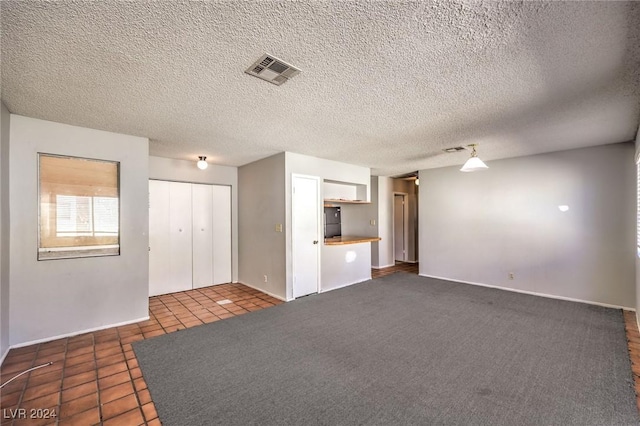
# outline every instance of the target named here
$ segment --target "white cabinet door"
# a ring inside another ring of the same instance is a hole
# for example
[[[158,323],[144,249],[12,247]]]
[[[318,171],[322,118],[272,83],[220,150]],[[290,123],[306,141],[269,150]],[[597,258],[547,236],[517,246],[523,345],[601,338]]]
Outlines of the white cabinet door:
[[[170,269],[169,260],[170,256],[169,249],[170,245],[169,232],[169,182],[151,180],[149,183],[149,295],[152,296],[162,294],[169,292],[170,284]]]
[[[191,184],[171,182],[169,184],[170,193],[169,197],[170,201],[170,220],[169,243],[170,259],[168,259],[170,266],[170,287],[168,292],[177,292],[192,289],[192,215]]]
[[[192,232],[193,238],[193,288],[197,288],[209,286],[213,284],[213,217],[213,194],[212,185],[192,184],[192,202],[193,224]]]
[[[231,187],[228,186],[212,185],[213,199],[213,284],[231,283],[231,230],[232,226],[231,207]]]

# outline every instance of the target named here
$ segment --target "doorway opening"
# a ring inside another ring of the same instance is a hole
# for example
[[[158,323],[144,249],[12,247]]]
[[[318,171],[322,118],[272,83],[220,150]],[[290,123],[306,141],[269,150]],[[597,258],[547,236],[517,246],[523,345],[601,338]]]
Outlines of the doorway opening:
[[[414,172],[409,174],[398,176],[393,179],[393,189],[392,218],[393,232],[391,236],[393,240],[393,252],[394,264],[393,269],[418,274],[418,188],[418,173]]]

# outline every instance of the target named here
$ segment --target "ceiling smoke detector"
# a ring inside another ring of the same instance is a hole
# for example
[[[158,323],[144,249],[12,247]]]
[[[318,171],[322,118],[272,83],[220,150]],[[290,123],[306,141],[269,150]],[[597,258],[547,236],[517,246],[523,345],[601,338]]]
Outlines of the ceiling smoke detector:
[[[301,72],[299,69],[273,56],[274,55],[264,54],[244,72],[279,86]]]

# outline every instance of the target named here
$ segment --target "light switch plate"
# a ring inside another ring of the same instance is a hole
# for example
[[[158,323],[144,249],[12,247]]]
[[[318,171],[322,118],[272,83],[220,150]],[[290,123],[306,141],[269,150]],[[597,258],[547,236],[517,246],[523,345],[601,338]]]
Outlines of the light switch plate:
[[[283,232],[282,225],[283,224],[276,224],[275,227],[275,231],[278,232]]]

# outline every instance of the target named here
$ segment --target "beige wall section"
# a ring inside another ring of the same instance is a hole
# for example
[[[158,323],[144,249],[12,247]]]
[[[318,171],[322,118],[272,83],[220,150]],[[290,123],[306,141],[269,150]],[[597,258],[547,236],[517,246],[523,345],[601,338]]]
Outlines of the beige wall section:
[[[460,173],[457,166],[420,171],[420,274],[591,302],[634,308],[636,303],[635,284],[635,185],[634,148],[632,143],[624,143],[488,162],[489,170],[475,173]],[[563,213],[559,210],[558,205],[569,205],[569,210]],[[514,280],[509,279],[509,272],[514,273]]]
[[[635,272],[636,292],[636,318],[640,329],[640,241],[636,240]],[[640,162],[640,126],[636,135],[635,146],[635,163]],[[640,181],[640,176],[636,176],[636,198],[640,190],[637,186],[637,182]],[[640,205],[637,205],[636,216],[640,215]],[[636,229],[636,235],[640,234],[640,229]],[[638,222],[636,219],[636,228]],[[637,166],[636,168],[636,174],[637,172]]]
[[[211,164],[204,170],[197,169],[196,160],[192,161],[180,160],[151,156],[149,158],[149,179],[154,179],[181,182],[185,182],[209,184],[226,185],[231,186],[232,228],[232,282],[238,282],[238,276],[238,168]]]
[[[285,198],[285,206],[286,222],[285,231],[287,236],[286,241],[286,275],[287,279],[286,288],[287,301],[293,299],[293,266],[291,240],[292,223],[291,219],[292,181],[292,174],[310,175],[320,177],[321,183],[325,180],[345,182],[366,186],[366,199],[370,201],[370,182],[371,176],[369,168],[345,163],[322,159],[289,152],[285,152],[285,175],[286,179]],[[364,228],[364,221],[368,222],[368,218],[355,214],[354,219],[361,221]],[[330,288],[336,287],[330,283],[325,283],[321,276],[321,287],[326,285]],[[361,226],[357,224],[347,225],[347,230],[353,225],[354,231]],[[321,253],[321,268],[330,267],[323,261]],[[321,186],[321,199],[325,198]],[[326,251],[324,244],[320,253]],[[347,215],[354,210],[348,208]]]
[[[366,168],[292,153],[282,153],[238,168],[239,195],[238,199],[239,223],[239,281],[285,300],[292,300],[291,225],[291,174],[297,174],[316,176],[329,180],[365,185],[367,189],[367,198],[369,198],[370,170]],[[369,224],[368,204],[346,209],[346,214],[358,223],[351,224],[353,233],[367,228],[363,223]],[[282,223],[282,232],[277,232],[275,227]],[[355,211],[359,207],[364,207],[364,211]],[[267,282],[263,281],[267,274]]]
[[[284,227],[285,221],[285,154],[281,153],[243,166],[238,169],[239,192],[238,197],[239,247],[239,281],[279,298],[286,299],[285,241],[287,234]],[[282,233],[276,230],[276,224],[282,224]],[[263,278],[267,274],[267,283]]]
[[[10,164],[20,165],[10,169],[11,258],[10,263],[11,300],[10,321],[11,328],[10,345],[17,345],[119,324],[138,321],[148,317],[148,139],[71,126],[11,114]],[[37,261],[38,221],[38,195],[37,170],[38,152],[93,158],[120,162],[120,235],[121,256]]]
[[[378,236],[382,239],[377,243],[372,243],[372,249],[377,250],[377,262],[372,261],[375,268],[383,268],[395,265],[393,247],[393,179],[388,177],[374,177],[377,181]]]
[[[418,198],[419,186],[415,185],[415,181],[413,180],[393,179],[393,191],[407,194],[407,206],[408,211],[407,218],[408,216],[407,243],[408,250],[406,258],[408,262],[418,262]]]
[[[371,176],[370,182],[371,202],[371,207],[372,219],[375,219],[375,228],[374,226],[375,236],[380,236],[379,228],[380,226],[380,221],[378,193],[378,184],[379,176]],[[378,268],[380,264],[379,261],[379,245],[381,241],[376,242],[371,242],[371,260],[373,268]]]
[[[9,174],[10,114],[4,103],[1,103],[0,130],[0,363],[8,352],[10,341],[10,268],[10,246],[9,183],[10,183]]]

